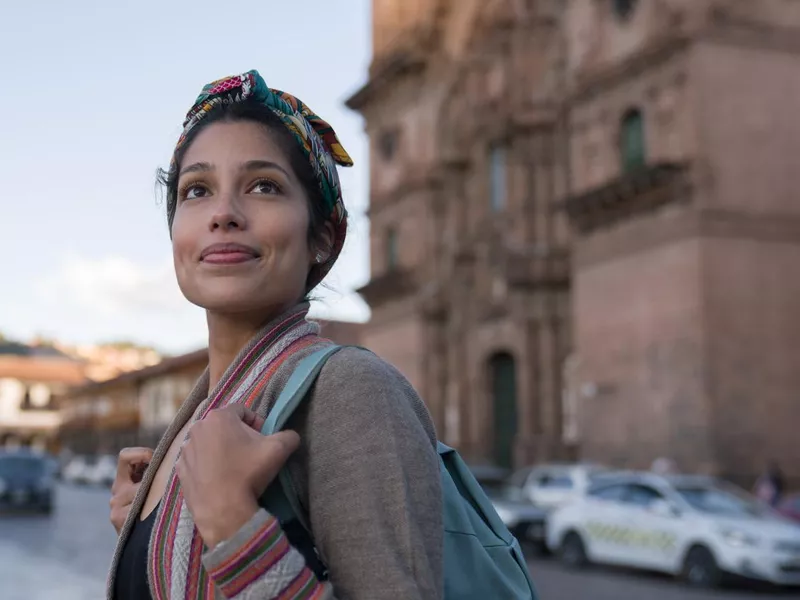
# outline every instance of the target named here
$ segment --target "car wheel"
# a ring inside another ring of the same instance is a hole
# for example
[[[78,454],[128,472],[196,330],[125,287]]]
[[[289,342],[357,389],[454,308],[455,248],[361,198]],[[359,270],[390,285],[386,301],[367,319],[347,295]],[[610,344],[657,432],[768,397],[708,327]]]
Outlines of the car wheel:
[[[568,532],[564,538],[559,549],[559,558],[564,564],[571,568],[582,568],[588,565],[589,562],[584,543],[579,534],[575,532]]]
[[[685,582],[694,587],[703,588],[714,588],[720,586],[722,582],[723,575],[711,551],[702,546],[694,546],[688,553],[685,559],[682,573],[682,577]]]

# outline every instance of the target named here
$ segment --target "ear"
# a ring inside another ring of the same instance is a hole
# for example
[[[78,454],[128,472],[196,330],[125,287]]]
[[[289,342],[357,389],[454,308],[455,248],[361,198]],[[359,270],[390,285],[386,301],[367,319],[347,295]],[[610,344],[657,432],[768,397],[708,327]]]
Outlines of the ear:
[[[329,260],[333,246],[335,233],[333,225],[331,221],[326,221],[323,231],[321,233],[320,238],[311,249],[311,260],[312,264],[323,264]]]

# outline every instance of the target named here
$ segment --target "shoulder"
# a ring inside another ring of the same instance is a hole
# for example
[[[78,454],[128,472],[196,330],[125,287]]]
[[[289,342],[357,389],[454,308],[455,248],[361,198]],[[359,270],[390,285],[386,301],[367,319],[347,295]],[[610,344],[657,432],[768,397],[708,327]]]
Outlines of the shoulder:
[[[356,383],[359,387],[380,388],[389,388],[416,396],[416,392],[409,382],[395,367],[372,352],[363,348],[350,346],[342,348],[330,357],[320,373],[320,384],[327,387],[350,386]]]
[[[425,404],[411,384],[394,366],[368,350],[355,347],[344,347],[330,357],[321,371],[312,394],[309,417],[312,423],[330,423],[333,418],[338,424],[347,421],[355,425],[370,425],[378,430],[393,427],[421,429],[435,446],[436,435],[431,417]]]

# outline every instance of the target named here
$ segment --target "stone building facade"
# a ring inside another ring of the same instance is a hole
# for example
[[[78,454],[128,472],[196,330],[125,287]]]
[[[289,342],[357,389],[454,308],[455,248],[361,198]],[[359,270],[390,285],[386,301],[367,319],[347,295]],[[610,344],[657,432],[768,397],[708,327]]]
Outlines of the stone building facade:
[[[374,54],[367,84],[347,102],[364,115],[371,142],[371,281],[360,291],[372,308],[372,319],[365,333],[365,343],[399,367],[428,401],[442,438],[458,447],[469,459],[509,465],[533,460],[561,458],[565,453],[561,404],[561,368],[571,348],[569,277],[569,237],[565,214],[552,209],[564,192],[564,120],[556,100],[561,83],[554,76],[561,56],[555,3],[534,10],[533,3],[489,2],[482,0],[377,2],[373,2]]]
[[[600,2],[573,2],[564,26],[572,43],[569,62],[571,193],[566,205],[574,226],[573,284],[575,339],[582,379],[602,391],[583,400],[584,454],[631,466],[665,452],[686,468],[719,473],[744,482],[775,458],[796,478],[800,477],[800,452],[793,430],[800,421],[800,280],[792,275],[800,262],[800,209],[795,184],[800,163],[800,122],[794,116],[800,95],[800,5],[792,1],[640,1],[630,11],[604,11]]]
[[[792,277],[800,258],[800,208],[794,186],[800,161],[800,121],[794,114],[800,95],[800,3],[773,0],[373,0],[373,58],[367,82],[347,103],[364,115],[370,140],[372,274],[362,293],[374,312],[364,342],[397,365],[428,400],[443,439],[458,445],[470,459],[512,464],[579,456],[620,466],[645,467],[657,456],[672,456],[682,468],[720,473],[745,482],[771,458],[779,460],[794,478],[800,478],[800,447],[792,440],[800,415],[800,278]]]

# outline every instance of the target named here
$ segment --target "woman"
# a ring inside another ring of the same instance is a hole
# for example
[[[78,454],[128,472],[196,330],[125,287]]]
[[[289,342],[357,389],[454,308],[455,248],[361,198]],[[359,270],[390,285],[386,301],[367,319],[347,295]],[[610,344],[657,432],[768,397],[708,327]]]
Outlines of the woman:
[[[167,211],[178,283],[187,300],[206,309],[209,334],[209,365],[155,450],[134,448],[122,451],[111,503],[111,519],[120,534],[109,577],[108,596],[117,599],[273,598],[430,599],[442,597],[442,502],[433,425],[425,406],[405,379],[392,367],[366,351],[347,347],[330,358],[299,414],[290,422],[293,430],[267,437],[259,433],[261,423],[300,359],[331,343],[318,337],[318,326],[306,320],[306,297],[331,268],[344,242],[347,221],[335,164],[352,165],[331,127],[293,96],[269,88],[256,71],[208,84],[189,112],[169,170],[161,175],[167,191]],[[277,521],[256,502],[288,457],[288,466],[329,579],[322,582],[306,564],[302,554],[290,546]]]

